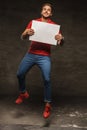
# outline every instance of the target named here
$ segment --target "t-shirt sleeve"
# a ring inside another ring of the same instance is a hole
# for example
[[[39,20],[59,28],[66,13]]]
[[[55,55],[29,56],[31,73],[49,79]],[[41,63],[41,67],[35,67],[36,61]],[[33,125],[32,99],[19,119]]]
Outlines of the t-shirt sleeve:
[[[32,25],[32,21],[30,21],[27,26],[26,29],[30,29]]]

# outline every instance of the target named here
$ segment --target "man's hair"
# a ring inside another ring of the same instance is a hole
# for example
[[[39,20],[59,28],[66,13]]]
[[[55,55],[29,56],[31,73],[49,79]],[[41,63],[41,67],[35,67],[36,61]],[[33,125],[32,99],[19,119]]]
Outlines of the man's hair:
[[[53,5],[50,3],[44,3],[42,6],[42,10],[45,5],[46,7],[46,5],[51,7],[51,11],[53,14],[54,8],[53,10]]]

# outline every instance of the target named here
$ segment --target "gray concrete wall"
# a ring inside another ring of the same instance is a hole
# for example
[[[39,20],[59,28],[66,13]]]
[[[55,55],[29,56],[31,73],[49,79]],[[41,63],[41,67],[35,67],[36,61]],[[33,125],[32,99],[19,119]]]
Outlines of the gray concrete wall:
[[[51,3],[53,3],[55,10],[54,14],[52,18],[54,21],[61,25],[61,29],[63,34],[65,38],[65,42],[64,46],[61,47],[57,46],[58,47],[52,46],[52,77],[51,75],[52,80],[53,94],[56,95],[69,95],[82,96],[86,96],[87,94],[87,40],[87,28],[87,10],[86,5],[83,0],[50,0]],[[31,0],[32,1],[26,0],[22,0],[14,1],[10,0],[4,1],[6,0],[1,0],[0,5],[0,59],[0,94],[16,94],[18,91],[18,84],[16,74],[17,69],[20,62],[22,58],[27,51],[29,46],[29,40],[23,41],[20,40],[20,36],[23,31],[30,20],[35,18],[40,17],[40,7],[44,2],[48,2],[49,1]],[[41,74],[38,68],[35,66],[28,74],[26,78],[27,89],[29,89],[34,95],[34,93],[41,94],[43,90],[43,83],[42,79]]]

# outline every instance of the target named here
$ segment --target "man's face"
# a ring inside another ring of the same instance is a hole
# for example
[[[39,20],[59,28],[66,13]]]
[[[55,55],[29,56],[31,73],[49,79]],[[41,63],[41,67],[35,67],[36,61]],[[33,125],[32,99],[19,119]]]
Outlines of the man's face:
[[[48,17],[52,16],[52,10],[50,6],[46,5],[44,6],[43,7],[41,13],[41,15],[45,18],[50,18]]]

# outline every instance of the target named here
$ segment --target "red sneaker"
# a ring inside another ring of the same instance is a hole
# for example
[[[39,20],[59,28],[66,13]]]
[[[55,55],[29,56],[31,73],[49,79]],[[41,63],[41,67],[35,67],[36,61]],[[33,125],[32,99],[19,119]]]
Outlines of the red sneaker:
[[[45,118],[48,118],[50,116],[51,112],[51,105],[49,105],[51,104],[47,105],[46,104],[45,109],[43,113],[43,117]]]
[[[18,97],[15,102],[17,104],[21,104],[24,100],[25,99],[29,98],[29,95],[27,91],[25,93],[21,93]]]

